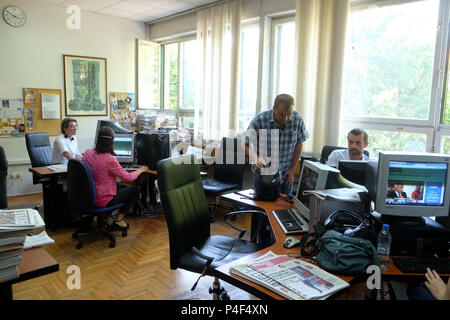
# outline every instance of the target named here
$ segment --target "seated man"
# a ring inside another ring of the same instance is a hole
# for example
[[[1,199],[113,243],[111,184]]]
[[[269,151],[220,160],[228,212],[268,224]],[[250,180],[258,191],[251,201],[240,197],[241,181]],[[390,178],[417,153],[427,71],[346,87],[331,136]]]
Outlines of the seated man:
[[[337,167],[340,160],[369,160],[369,158],[363,153],[365,148],[368,146],[368,134],[364,130],[356,128],[350,131],[347,136],[348,144],[348,149],[344,149],[334,150],[329,156],[326,164],[330,166]]]

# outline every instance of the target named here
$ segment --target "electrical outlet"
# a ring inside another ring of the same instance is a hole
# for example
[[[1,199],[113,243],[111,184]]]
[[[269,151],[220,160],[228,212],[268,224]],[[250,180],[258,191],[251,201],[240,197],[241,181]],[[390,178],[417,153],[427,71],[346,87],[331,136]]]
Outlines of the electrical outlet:
[[[21,179],[22,177],[21,173],[15,173],[15,174],[14,178],[17,179]]]
[[[14,178],[14,174],[10,173],[9,172],[8,177],[9,179],[13,180]]]

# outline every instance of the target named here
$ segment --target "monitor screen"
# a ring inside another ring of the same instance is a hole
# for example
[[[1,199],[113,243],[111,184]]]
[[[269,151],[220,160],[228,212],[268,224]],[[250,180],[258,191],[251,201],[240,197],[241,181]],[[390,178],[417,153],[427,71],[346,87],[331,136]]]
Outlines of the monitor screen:
[[[115,157],[116,157],[119,162],[124,163],[134,162],[134,134],[116,134],[114,138],[114,151],[116,155]]]
[[[404,216],[408,217],[447,216],[449,211],[449,195],[450,197],[449,188],[450,178],[448,174],[450,156],[428,153],[389,153],[380,153],[378,173],[378,180],[376,210],[383,215]]]
[[[98,136],[98,133],[101,127],[105,127],[104,126],[112,128],[115,134],[128,134],[133,133],[133,132],[123,127],[118,123],[116,121],[110,120],[98,120],[97,123],[96,133],[95,134],[94,145],[96,144]]]

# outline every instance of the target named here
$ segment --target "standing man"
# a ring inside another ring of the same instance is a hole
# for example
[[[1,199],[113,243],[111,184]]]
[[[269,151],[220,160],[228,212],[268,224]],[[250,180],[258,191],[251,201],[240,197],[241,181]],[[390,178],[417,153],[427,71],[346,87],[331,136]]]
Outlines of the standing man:
[[[347,136],[348,144],[348,149],[343,149],[335,150],[329,155],[326,165],[337,167],[340,160],[370,160],[364,153],[364,149],[368,146],[368,134],[362,129],[357,128],[350,131]]]
[[[61,124],[61,130],[62,134],[55,139],[53,146],[53,152],[52,163],[56,164],[59,163],[63,164],[67,164],[69,159],[76,158],[80,159],[82,158],[81,154],[78,149],[78,144],[75,136],[78,128],[77,120],[72,118],[64,118]]]
[[[273,109],[261,112],[254,117],[247,130],[244,145],[245,152],[249,157],[255,179],[255,190],[259,185],[260,175],[273,175],[278,174],[282,177],[281,192],[292,196],[292,188],[294,180],[294,172],[302,151],[303,143],[309,136],[304,123],[299,113],[294,110],[294,101],[293,97],[287,94],[280,94],[275,99]]]

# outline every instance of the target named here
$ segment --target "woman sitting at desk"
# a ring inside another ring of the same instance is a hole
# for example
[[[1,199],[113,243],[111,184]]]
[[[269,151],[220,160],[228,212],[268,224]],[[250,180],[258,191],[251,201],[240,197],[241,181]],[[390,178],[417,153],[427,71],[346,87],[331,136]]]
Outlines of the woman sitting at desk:
[[[53,146],[53,150],[52,163],[57,164],[67,164],[69,159],[76,158],[81,159],[81,155],[78,149],[78,144],[75,136],[78,128],[77,120],[72,118],[64,118],[61,124],[61,130],[62,134],[55,139]]]
[[[142,166],[136,171],[132,172],[128,172],[122,168],[118,161],[114,156],[114,131],[108,127],[102,127],[98,133],[98,138],[95,149],[89,149],[84,153],[83,160],[89,167],[92,173],[95,185],[97,197],[96,198],[96,206],[100,207],[111,206],[124,201],[125,205],[121,209],[121,211],[112,223],[120,229],[129,228],[129,225],[122,220],[130,207],[137,200],[138,190],[136,183],[130,187],[125,187],[117,190],[116,177],[126,181],[132,181],[137,179],[140,174],[148,170],[148,166]]]

